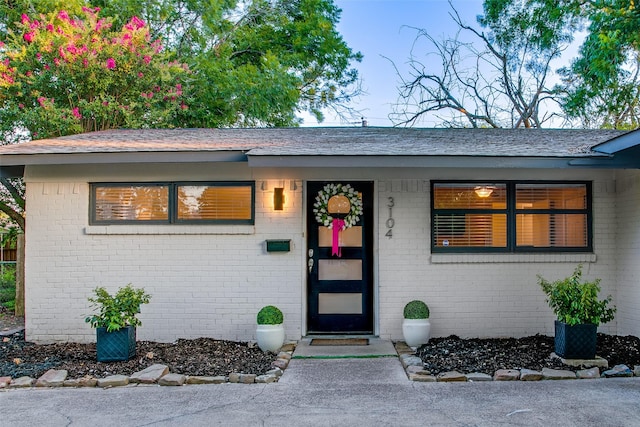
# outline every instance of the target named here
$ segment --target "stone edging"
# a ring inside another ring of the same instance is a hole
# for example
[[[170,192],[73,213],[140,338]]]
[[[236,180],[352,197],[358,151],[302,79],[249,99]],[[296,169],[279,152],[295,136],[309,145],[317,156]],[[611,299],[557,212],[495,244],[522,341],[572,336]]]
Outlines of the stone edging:
[[[275,361],[271,365],[272,369],[262,375],[239,373],[232,373],[227,376],[190,376],[177,373],[171,373],[166,365],[156,364],[150,366],[129,376],[123,375],[114,375],[99,379],[91,376],[87,376],[76,379],[67,379],[68,371],[62,370],[50,369],[37,379],[26,376],[13,379],[9,377],[0,377],[0,389],[7,389],[41,387],[98,387],[105,388],[143,384],[154,384],[162,386],[180,386],[190,384],[206,384],[239,383],[247,384],[258,383],[268,383],[277,382],[287,367],[295,349],[295,343],[287,343],[280,350]]]
[[[433,376],[429,371],[425,370],[422,359],[415,355],[415,351],[402,342],[396,342],[395,346],[400,360],[409,380],[419,382],[454,382],[501,381],[512,381],[516,380],[529,381],[571,379],[588,379],[622,377],[640,377],[640,366],[635,366],[633,371],[625,365],[618,365],[601,373],[598,367],[579,370],[575,372],[568,370],[561,370],[545,368],[541,371],[537,371],[526,369],[502,369],[495,372],[493,376],[483,373],[462,374],[456,371],[444,372]]]

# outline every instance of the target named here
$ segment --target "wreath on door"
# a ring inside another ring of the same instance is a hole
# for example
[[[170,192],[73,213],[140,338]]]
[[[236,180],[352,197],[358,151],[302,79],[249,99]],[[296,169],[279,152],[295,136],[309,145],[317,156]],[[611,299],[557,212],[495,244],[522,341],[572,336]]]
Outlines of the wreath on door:
[[[342,230],[349,228],[356,224],[363,213],[363,205],[360,193],[353,188],[350,184],[331,184],[327,184],[318,193],[316,197],[313,210],[317,222],[322,225],[332,229],[336,219],[341,219],[344,224],[340,224]]]

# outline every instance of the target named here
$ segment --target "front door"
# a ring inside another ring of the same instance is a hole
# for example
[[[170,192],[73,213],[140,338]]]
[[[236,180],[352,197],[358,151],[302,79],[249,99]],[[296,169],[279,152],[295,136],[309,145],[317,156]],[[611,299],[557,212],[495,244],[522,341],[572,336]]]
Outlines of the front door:
[[[307,188],[307,233],[308,309],[307,328],[309,333],[356,334],[373,334],[373,183],[357,181],[337,181],[335,182],[309,182]]]

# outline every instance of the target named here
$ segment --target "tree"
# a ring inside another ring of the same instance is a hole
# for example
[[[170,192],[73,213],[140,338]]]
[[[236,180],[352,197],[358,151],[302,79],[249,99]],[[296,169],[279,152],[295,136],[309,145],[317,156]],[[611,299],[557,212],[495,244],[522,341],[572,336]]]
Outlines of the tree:
[[[509,17],[504,15],[498,20],[479,19],[480,24],[489,29],[487,33],[464,23],[453,5],[451,16],[458,29],[457,37],[440,41],[431,36],[426,30],[420,28],[409,59],[411,69],[409,77],[401,77],[400,101],[391,116],[396,124],[413,125],[428,115],[434,115],[447,127],[489,127],[498,128],[541,127],[557,114],[554,110],[557,93],[549,82],[552,61],[558,58],[563,50],[565,40],[559,37],[555,42],[542,46],[534,40],[540,36],[531,28],[514,36],[509,25]],[[414,50],[418,47],[421,39],[425,39],[434,49],[424,61],[418,58]]]
[[[511,21],[507,27],[512,31],[523,29],[530,31],[538,29],[541,36],[535,41],[538,46],[545,48],[551,46],[559,39],[571,39],[576,29],[586,29],[586,36],[580,47],[577,57],[572,60],[570,65],[559,70],[562,81],[555,90],[562,95],[559,101],[568,119],[578,120],[583,127],[636,128],[640,122],[640,34],[637,30],[640,26],[640,11],[634,1],[624,0],[591,1],[575,0],[485,0],[485,15],[494,21],[507,11],[522,7],[531,12],[529,16],[517,22]]]
[[[296,112],[308,111],[321,121],[323,117],[322,109],[332,109],[347,116],[352,112],[348,105],[349,101],[360,93],[357,71],[351,67],[352,62],[361,61],[361,54],[352,52],[335,28],[340,16],[340,11],[331,0],[263,0],[202,2],[194,0],[158,0],[150,2],[141,2],[134,0],[97,1],[109,13],[136,14],[149,21],[154,35],[161,37],[180,61],[189,63],[194,72],[194,99],[190,106],[184,126],[197,127],[245,126],[292,126],[298,123]]]
[[[139,18],[134,17],[118,31],[112,31],[110,21],[99,17],[97,9],[83,8],[83,19],[73,18],[65,11],[33,17],[23,13],[19,22],[7,31],[8,41],[0,43],[0,130],[5,144],[28,138],[42,138],[122,127],[172,127],[188,107],[183,84],[189,75],[187,67],[175,61],[166,61],[160,42],[150,42],[148,27]],[[2,178],[3,188],[0,209],[23,228],[24,188],[19,181]]]

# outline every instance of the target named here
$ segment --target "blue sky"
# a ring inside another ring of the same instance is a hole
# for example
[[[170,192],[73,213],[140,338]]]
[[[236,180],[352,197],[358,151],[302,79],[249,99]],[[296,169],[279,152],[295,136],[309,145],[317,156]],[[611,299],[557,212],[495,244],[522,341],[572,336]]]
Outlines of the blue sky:
[[[391,105],[397,101],[399,80],[391,60],[402,73],[406,75],[406,63],[417,33],[413,27],[425,29],[436,39],[454,37],[457,29],[449,15],[451,9],[447,0],[335,0],[335,4],[342,10],[341,20],[337,27],[346,42],[352,50],[361,52],[364,56],[363,61],[357,65],[365,94],[352,103],[353,107],[361,111],[370,126],[392,126],[388,116],[392,109]],[[482,0],[453,0],[453,4],[467,24],[475,24],[477,15],[482,14]],[[337,118],[327,114],[325,120],[319,126],[335,126],[346,125]],[[304,116],[304,126],[318,126],[315,120]],[[425,126],[434,125],[425,122]]]

